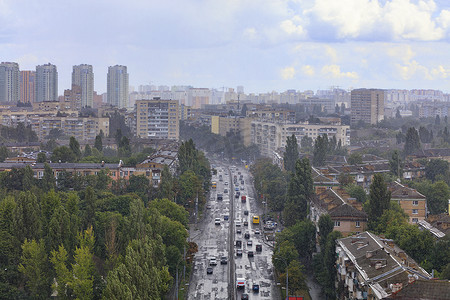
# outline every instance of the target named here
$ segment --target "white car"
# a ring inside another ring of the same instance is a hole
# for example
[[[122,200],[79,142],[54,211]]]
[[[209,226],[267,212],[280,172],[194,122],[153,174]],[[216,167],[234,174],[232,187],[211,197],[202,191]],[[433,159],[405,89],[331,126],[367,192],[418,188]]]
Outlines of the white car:
[[[209,260],[209,265],[212,266],[216,266],[217,264],[216,258],[214,257],[210,257]]]
[[[215,218],[215,225],[221,225],[221,221],[220,218]]]

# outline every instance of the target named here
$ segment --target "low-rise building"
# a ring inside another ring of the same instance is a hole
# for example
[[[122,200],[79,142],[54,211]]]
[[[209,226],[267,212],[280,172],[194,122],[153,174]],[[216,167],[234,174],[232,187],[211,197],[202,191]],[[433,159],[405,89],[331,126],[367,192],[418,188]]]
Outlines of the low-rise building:
[[[427,213],[427,204],[426,197],[414,189],[407,187],[403,185],[400,182],[396,181],[390,184],[389,189],[391,193],[391,201],[399,204],[403,210],[408,216],[409,222],[415,224],[422,220],[425,220]]]
[[[369,232],[363,232],[359,234],[337,240],[336,252],[337,256],[336,266],[337,268],[337,276],[336,289],[342,292],[338,299],[365,299],[372,300],[385,299],[398,292],[409,285],[419,280],[429,280],[433,277],[421,267],[401,249],[394,244],[392,240],[385,240]]]

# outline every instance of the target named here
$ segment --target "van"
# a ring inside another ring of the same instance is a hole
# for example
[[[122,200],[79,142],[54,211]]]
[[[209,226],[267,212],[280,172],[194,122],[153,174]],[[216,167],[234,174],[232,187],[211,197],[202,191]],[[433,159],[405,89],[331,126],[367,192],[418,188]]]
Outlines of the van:
[[[236,282],[236,286],[239,290],[240,288],[245,289],[245,286],[246,282],[245,278],[239,277],[238,276]]]

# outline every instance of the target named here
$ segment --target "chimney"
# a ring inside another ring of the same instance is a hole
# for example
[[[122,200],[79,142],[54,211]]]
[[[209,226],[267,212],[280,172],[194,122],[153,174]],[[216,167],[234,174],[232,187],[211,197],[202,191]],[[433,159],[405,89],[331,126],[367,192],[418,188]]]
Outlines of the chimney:
[[[105,166],[105,162],[103,160],[101,163],[102,168],[103,167]]]
[[[373,256],[373,252],[371,251],[366,251],[366,258],[371,258]]]

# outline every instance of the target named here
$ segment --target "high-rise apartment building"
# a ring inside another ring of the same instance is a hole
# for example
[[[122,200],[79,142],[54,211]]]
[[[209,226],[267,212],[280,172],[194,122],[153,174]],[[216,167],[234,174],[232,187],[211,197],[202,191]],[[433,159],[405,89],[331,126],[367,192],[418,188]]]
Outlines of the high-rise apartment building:
[[[153,100],[137,100],[135,106],[134,126],[133,127],[135,135],[142,138],[169,139],[178,140],[179,136],[179,120],[178,116],[179,110],[178,105],[178,101],[174,100],[165,100],[155,99]]]
[[[63,103],[65,104],[60,105],[66,109],[79,110],[81,109],[82,97],[83,96],[81,87],[77,85],[72,85],[72,89],[68,89],[64,91],[64,98]]]
[[[93,107],[94,87],[94,76],[93,69],[92,65],[82,64],[80,65],[73,66],[72,79],[72,86],[76,85],[81,88],[81,107]]]
[[[53,101],[58,101],[58,75],[57,68],[55,65],[48,63],[49,64],[40,65],[36,67],[35,97],[36,102]]]
[[[34,103],[35,101],[35,89],[36,89],[35,85],[36,81],[36,72],[34,71],[20,71],[20,102],[25,103]]]
[[[17,103],[19,100],[19,65],[14,62],[2,62],[0,65],[0,102],[10,102]]]
[[[120,108],[127,108],[129,105],[128,101],[129,93],[129,75],[127,72],[127,66],[115,65],[117,66],[111,66],[108,68],[107,81],[107,102],[112,105],[116,106]]]
[[[384,90],[378,89],[356,89],[351,91],[351,125],[355,125],[360,121],[370,124],[376,124],[380,121],[384,119]]]

